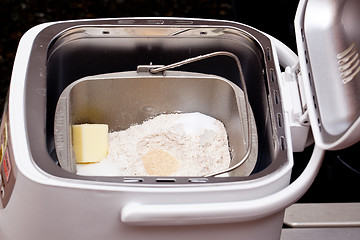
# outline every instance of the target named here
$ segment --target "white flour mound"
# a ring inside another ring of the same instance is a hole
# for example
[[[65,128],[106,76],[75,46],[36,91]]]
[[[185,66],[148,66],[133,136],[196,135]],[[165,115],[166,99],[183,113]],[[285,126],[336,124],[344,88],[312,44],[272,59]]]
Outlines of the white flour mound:
[[[230,155],[227,134],[224,125],[219,121],[209,116],[197,112],[189,113],[162,114],[139,125],[130,126],[127,130],[109,133],[109,148],[107,157],[98,163],[86,164],[77,164],[77,174],[81,175],[112,176],[149,176],[153,175],[160,176],[201,176],[224,169],[228,168],[230,161]]]

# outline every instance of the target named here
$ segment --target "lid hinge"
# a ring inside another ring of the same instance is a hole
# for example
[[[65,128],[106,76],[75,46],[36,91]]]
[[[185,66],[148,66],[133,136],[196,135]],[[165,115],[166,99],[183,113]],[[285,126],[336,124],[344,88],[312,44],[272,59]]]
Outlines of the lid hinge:
[[[310,124],[307,107],[306,99],[303,93],[302,80],[301,82],[302,77],[300,69],[299,64],[294,65],[296,66],[290,67],[286,67],[284,72],[282,72],[282,79],[281,84],[282,94],[284,109],[288,114],[289,118],[293,149],[294,152],[299,152],[303,151],[308,144],[309,140],[309,136]]]

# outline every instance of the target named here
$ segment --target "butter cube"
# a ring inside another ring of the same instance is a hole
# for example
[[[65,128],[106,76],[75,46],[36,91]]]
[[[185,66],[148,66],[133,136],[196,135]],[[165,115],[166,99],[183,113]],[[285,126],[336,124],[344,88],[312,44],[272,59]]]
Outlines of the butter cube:
[[[78,163],[92,163],[100,161],[107,156],[108,150],[108,124],[82,124],[78,125],[72,125],[72,141],[73,147],[75,154],[77,164]]]

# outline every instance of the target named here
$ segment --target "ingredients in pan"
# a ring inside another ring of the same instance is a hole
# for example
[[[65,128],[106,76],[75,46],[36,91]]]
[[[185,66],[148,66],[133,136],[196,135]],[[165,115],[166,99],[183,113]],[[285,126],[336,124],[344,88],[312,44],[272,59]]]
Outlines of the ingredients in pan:
[[[76,163],[91,163],[98,162],[105,158],[108,152],[108,124],[82,124],[78,125],[72,125],[72,138],[73,148],[75,153]]]
[[[196,112],[190,113],[162,114],[141,124],[132,126],[123,131],[109,133],[109,153],[101,162],[93,164],[77,164],[78,175],[125,176],[202,176],[219,170],[228,168],[230,161],[230,155],[226,130],[223,123],[209,116]]]

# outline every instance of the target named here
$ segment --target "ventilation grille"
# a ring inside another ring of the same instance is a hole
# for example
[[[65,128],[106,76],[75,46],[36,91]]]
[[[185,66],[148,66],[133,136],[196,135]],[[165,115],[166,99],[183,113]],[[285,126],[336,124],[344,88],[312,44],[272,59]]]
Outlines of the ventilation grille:
[[[348,48],[342,52],[337,55],[340,73],[340,75],[342,79],[343,84],[345,84],[353,80],[353,79],[360,71],[360,65],[359,54],[356,48],[354,43]]]

